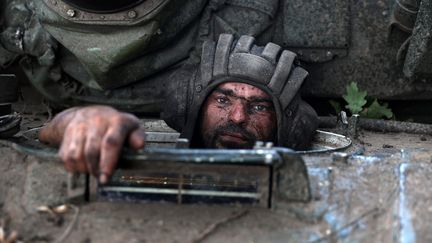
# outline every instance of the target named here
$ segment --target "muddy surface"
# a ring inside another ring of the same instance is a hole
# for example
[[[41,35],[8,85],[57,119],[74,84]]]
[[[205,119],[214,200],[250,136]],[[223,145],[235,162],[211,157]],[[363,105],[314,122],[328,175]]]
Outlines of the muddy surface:
[[[403,133],[381,133],[366,131],[362,131],[358,140],[357,143],[363,145],[365,149],[366,154],[381,153],[385,152],[396,153],[402,149],[425,149],[432,150],[432,136],[428,135],[411,134]]]
[[[432,212],[432,186],[431,182],[432,136],[405,134],[382,134],[362,131],[359,138],[348,151],[364,151],[363,155],[357,155],[349,158],[347,163],[334,162],[329,154],[304,156],[309,172],[314,200],[309,203],[282,203],[271,210],[262,208],[213,205],[179,205],[168,203],[156,203],[140,204],[113,202],[73,202],[65,214],[54,216],[47,213],[37,212],[36,208],[42,205],[58,205],[71,202],[66,201],[66,175],[60,163],[20,154],[7,147],[1,147],[0,180],[0,215],[3,227],[8,232],[16,230],[21,241],[28,242],[254,242],[361,241],[399,241],[406,242],[415,239],[423,242],[432,240],[432,236],[430,232]]]

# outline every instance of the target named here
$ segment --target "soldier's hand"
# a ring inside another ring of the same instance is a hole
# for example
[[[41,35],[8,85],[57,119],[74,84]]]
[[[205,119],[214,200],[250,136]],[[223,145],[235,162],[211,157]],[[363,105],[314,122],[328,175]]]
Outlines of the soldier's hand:
[[[59,154],[64,163],[67,170],[72,172],[91,173],[99,178],[100,183],[106,183],[115,170],[123,146],[127,141],[131,148],[136,149],[144,148],[145,142],[144,130],[139,127],[139,120],[131,114],[120,112],[110,107],[104,106],[88,106],[90,107],[74,108],[70,109],[58,114],[53,120],[42,129],[39,135],[39,139],[43,142],[49,143],[53,145],[60,145]]]

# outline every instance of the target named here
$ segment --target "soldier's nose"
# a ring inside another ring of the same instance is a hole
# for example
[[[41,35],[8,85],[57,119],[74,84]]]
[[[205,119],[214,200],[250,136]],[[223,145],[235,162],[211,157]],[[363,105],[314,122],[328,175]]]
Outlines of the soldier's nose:
[[[239,124],[244,123],[247,119],[247,115],[246,106],[239,102],[237,104],[237,102],[232,105],[229,115],[229,119],[234,123]]]

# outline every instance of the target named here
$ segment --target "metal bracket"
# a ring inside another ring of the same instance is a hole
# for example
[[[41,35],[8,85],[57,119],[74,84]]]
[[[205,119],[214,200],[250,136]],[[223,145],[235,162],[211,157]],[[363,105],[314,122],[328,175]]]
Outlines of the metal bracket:
[[[272,203],[306,202],[312,199],[306,165],[300,156],[291,150],[283,148],[273,148],[271,146],[249,150],[180,149],[146,149],[138,153],[124,152],[118,169],[110,182],[106,185],[97,187],[97,192],[89,197],[97,200],[148,201],[169,201],[182,204],[187,203],[209,203],[250,204],[262,207],[271,207]],[[96,188],[94,184],[88,188]]]
[[[72,6],[61,0],[43,0],[46,5],[54,11],[64,18],[76,23],[89,24],[104,25],[108,24],[119,25],[131,25],[141,21],[147,16],[168,2],[167,0],[148,0],[144,1],[140,4],[130,9],[122,11],[111,13],[97,13],[87,12],[76,8]]]

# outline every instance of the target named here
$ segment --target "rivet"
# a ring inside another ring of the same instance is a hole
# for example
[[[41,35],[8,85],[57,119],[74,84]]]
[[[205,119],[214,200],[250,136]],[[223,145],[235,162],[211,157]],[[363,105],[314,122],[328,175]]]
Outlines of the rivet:
[[[133,19],[137,17],[137,15],[136,11],[131,10],[131,12],[130,10],[127,14],[129,18]]]
[[[195,89],[196,91],[197,92],[201,92],[202,91],[202,87],[203,86],[199,85],[198,86],[197,85]]]
[[[105,19],[105,17],[106,16],[102,15],[101,14],[100,19]]]
[[[69,17],[75,17],[76,15],[76,11],[72,9],[68,9],[70,10],[66,10],[68,11],[66,12]]]
[[[273,148],[274,145],[273,142],[266,142],[265,144],[265,148],[269,149]]]
[[[256,149],[260,149],[263,148],[264,144],[264,142],[262,141],[256,141],[254,147],[252,148]]]

